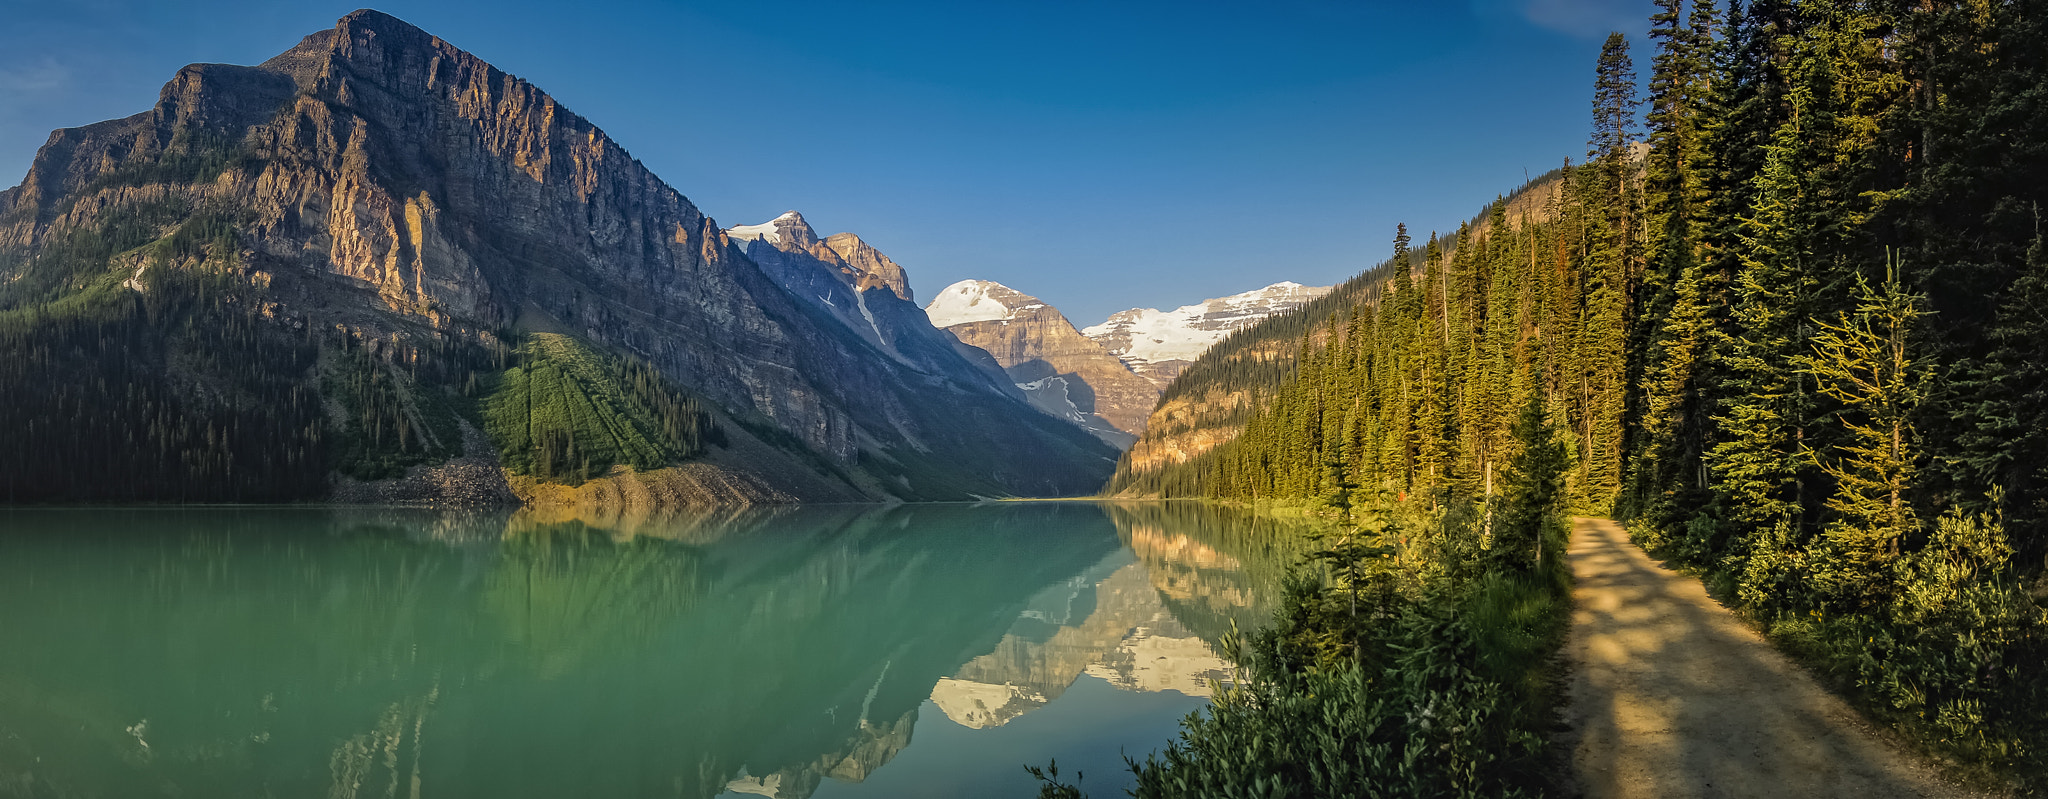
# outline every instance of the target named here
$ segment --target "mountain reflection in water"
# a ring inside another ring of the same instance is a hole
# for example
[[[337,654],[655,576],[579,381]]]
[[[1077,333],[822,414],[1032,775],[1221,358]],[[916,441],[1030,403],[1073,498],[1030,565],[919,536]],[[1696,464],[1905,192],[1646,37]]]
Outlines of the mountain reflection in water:
[[[1125,691],[1174,691],[1200,697],[1229,672],[1212,647],[1231,624],[1256,625],[1297,545],[1269,522],[1197,505],[1002,504],[803,508],[621,518],[383,510],[34,510],[0,514],[0,796],[712,796],[739,793],[802,799],[829,780],[859,784],[907,749],[925,701],[972,736],[1057,701],[1085,673]],[[1019,766],[1036,755],[1017,751],[998,782],[1030,790]],[[1111,742],[1141,752],[1166,740]]]

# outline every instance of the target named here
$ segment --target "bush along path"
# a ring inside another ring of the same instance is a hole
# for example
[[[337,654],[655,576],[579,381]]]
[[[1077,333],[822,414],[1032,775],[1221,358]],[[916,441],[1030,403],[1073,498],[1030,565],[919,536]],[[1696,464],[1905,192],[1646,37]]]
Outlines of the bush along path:
[[[1630,542],[1621,526],[1606,520],[1576,519],[1567,557],[1576,578],[1570,636],[1566,651],[1573,665],[1567,710],[1575,775],[1586,798],[1793,796],[1874,798],[1971,796],[1945,783],[1921,759],[1893,748],[1871,732],[1869,724],[1708,595],[1699,581],[1663,567]]]

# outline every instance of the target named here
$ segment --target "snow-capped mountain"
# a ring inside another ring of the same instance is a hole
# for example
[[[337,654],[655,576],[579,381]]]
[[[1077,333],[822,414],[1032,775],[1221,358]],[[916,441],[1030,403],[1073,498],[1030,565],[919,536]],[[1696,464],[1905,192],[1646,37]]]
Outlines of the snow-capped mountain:
[[[1332,287],[1311,287],[1292,282],[1280,282],[1263,288],[1165,311],[1149,308],[1136,308],[1116,313],[1103,323],[1082,329],[1082,334],[1104,346],[1132,369],[1163,388],[1208,348],[1233,332],[1275,315],[1290,311],[1328,293]]]
[[[933,325],[951,333],[966,345],[988,353],[1033,404],[1048,413],[1073,423],[1119,448],[1131,444],[1156,402],[1160,389],[1132,371],[1098,343],[1084,336],[1056,309],[1034,297],[990,281],[970,280],[957,283],[939,292],[924,310]]]
[[[942,328],[973,322],[1014,320],[1033,310],[1047,307],[1042,301],[995,282],[978,280],[964,280],[956,283],[942,290],[925,309],[933,325]]]

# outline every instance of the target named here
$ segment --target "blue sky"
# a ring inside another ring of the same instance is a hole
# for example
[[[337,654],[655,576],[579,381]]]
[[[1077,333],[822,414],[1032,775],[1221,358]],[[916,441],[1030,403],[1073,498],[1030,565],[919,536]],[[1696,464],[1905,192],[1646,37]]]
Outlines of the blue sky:
[[[638,2],[584,3],[392,1],[377,5],[538,85],[599,126],[724,226],[756,223],[797,208],[824,234],[853,230],[906,266],[921,300],[960,278],[989,278],[1044,298],[1084,326],[1129,306],[1171,307],[1285,280],[1328,285],[1384,259],[1397,221],[1420,232],[1452,229],[1493,197],[1585,150],[1593,62],[1608,30],[1628,31],[1645,73],[1647,0],[1459,0],[1400,3],[1273,0],[1265,3],[1167,2]],[[0,0],[0,186],[17,183],[50,130],[145,111],[177,68],[189,62],[258,63],[362,4],[354,2]]]

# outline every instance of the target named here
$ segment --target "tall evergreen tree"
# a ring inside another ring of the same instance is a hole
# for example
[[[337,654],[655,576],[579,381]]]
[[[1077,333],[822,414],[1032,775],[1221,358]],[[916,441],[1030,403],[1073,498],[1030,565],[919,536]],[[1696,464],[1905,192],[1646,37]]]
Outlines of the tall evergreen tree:
[[[1629,495],[1624,498],[1624,513],[1654,515],[1658,523],[1668,524],[1689,503],[1678,498],[1701,451],[1702,419],[1697,377],[1707,341],[1709,286],[1702,268],[1710,157],[1707,143],[1716,109],[1715,77],[1717,10],[1712,0],[1694,0],[1687,16],[1680,0],[1659,0],[1651,34],[1660,43],[1651,82],[1649,152],[1645,169],[1646,269],[1643,304],[1635,316],[1630,337],[1630,384],[1639,392],[1631,397],[1633,428],[1641,431],[1629,441]]]

